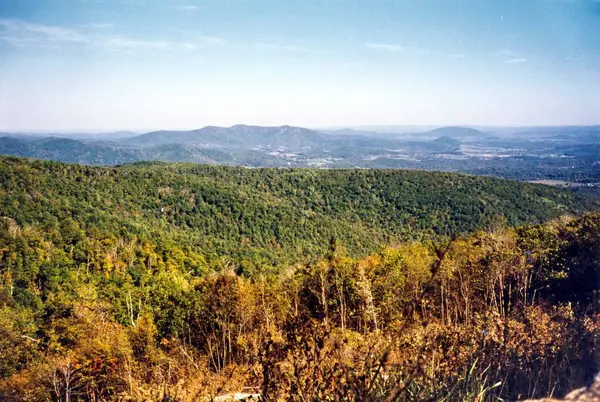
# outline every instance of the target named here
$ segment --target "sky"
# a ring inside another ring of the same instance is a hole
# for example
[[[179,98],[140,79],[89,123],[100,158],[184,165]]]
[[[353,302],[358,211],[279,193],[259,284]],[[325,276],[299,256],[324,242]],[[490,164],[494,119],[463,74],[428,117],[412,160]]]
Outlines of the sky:
[[[496,126],[579,125],[600,124],[600,0],[122,0],[0,0],[0,131],[86,131],[192,129],[210,125],[227,126],[241,124],[328,127],[378,125],[471,125]]]

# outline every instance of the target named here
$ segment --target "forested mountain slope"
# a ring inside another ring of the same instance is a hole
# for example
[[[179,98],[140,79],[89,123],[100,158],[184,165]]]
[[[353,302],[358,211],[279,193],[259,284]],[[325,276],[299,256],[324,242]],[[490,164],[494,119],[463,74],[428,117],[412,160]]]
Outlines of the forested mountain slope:
[[[599,274],[600,214],[571,215],[598,208],[598,200],[545,186],[457,174],[393,170],[250,169],[186,164],[148,163],[105,168],[14,158],[0,159],[0,399],[9,401],[70,400],[196,401],[253,386],[267,401],[299,401],[298,394],[317,400],[516,400],[530,396],[561,395],[588,382],[598,370],[596,358],[600,349]],[[544,224],[507,228],[506,224],[536,223],[558,217]]]
[[[442,242],[408,243],[383,247],[371,255],[351,258],[337,242],[331,242],[326,257],[312,263],[288,265],[277,273],[244,277],[227,259],[208,268],[202,254],[175,245],[116,236],[96,230],[81,231],[73,221],[61,221],[59,228],[19,224],[7,217],[0,221],[0,401],[190,401],[211,400],[215,395],[245,390],[259,391],[265,401],[335,400],[340,401],[479,401],[514,400],[552,395],[559,396],[588,383],[597,371],[600,348],[600,247],[600,215],[595,213],[577,219],[563,218],[544,224],[513,229],[500,227]]]
[[[175,242],[181,247],[201,252],[209,258],[226,255],[253,267],[324,255],[331,238],[337,238],[353,256],[370,252],[381,244],[403,240],[449,237],[487,227],[506,221],[509,225],[541,222],[565,214],[577,214],[598,208],[600,201],[541,185],[446,173],[396,170],[369,170],[253,169],[185,164],[147,163],[104,168],[5,157],[0,159],[0,208],[3,216],[15,219],[18,224],[39,224],[49,227],[59,227],[69,222],[84,230],[98,230],[119,236]]]

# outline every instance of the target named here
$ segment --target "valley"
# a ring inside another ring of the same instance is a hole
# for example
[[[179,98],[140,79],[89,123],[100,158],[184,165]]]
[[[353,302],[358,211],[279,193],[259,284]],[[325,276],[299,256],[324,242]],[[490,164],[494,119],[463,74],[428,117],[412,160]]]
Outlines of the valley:
[[[313,130],[291,126],[267,127],[238,125],[227,128],[210,127],[189,131],[159,131],[136,135],[129,133],[109,133],[92,135],[64,134],[59,137],[6,133],[0,136],[0,154],[96,165],[117,165],[140,161],[188,162],[255,167],[375,168],[392,168],[451,171],[510,178],[524,181],[543,180],[561,180],[585,185],[588,191],[596,191],[600,176],[600,127],[502,128],[477,129],[464,127],[446,127],[415,133],[401,133],[355,130]]]

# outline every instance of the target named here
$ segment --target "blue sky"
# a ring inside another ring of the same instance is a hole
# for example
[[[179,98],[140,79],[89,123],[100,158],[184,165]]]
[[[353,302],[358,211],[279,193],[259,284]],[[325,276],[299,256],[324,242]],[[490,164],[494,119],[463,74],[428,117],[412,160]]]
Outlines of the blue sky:
[[[165,129],[189,129],[209,125],[257,124],[262,125],[288,124],[312,127],[403,124],[528,125],[600,124],[600,2],[596,0],[263,0],[0,0],[0,130],[66,131],[70,130]]]

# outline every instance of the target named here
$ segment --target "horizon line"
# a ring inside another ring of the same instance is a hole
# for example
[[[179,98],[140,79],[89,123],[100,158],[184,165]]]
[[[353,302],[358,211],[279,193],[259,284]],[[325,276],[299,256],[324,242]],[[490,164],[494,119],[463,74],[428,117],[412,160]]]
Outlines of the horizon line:
[[[141,134],[158,131],[193,131],[203,129],[207,127],[231,128],[237,126],[260,127],[292,127],[303,128],[313,130],[320,130],[367,129],[386,128],[386,129],[415,127],[428,128],[458,127],[469,128],[485,128],[504,129],[527,128],[550,128],[573,127],[600,127],[600,123],[590,124],[540,124],[506,125],[468,124],[369,124],[347,125],[307,126],[287,124],[266,125],[237,123],[232,125],[213,125],[209,124],[194,128],[116,128],[94,129],[54,129],[0,128],[0,135],[4,133],[9,134],[22,134],[24,135],[33,134],[108,134],[122,132],[130,132],[136,134]]]

